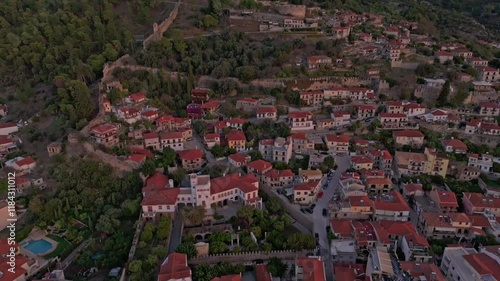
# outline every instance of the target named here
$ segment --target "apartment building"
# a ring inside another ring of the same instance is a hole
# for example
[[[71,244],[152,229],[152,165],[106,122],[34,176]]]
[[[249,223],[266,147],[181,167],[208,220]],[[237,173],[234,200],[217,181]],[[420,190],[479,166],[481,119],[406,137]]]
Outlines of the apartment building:
[[[400,175],[420,175],[424,174],[431,175],[439,175],[446,178],[446,173],[448,168],[449,160],[446,155],[436,153],[435,151],[425,147],[424,153],[419,153],[396,151],[395,159],[396,167]]]
[[[378,221],[382,220],[395,221],[409,221],[410,208],[408,204],[401,194],[397,191],[393,191],[382,195],[376,198],[373,204],[374,206],[374,219]]]
[[[468,216],[463,213],[455,213],[439,214],[427,212],[422,212],[420,220],[420,228],[422,232],[422,235],[428,238],[438,239],[453,238],[458,238],[462,237],[467,238],[470,236],[471,222]]]
[[[288,114],[289,124],[291,131],[300,131],[313,130],[314,128],[314,124],[312,118],[312,114],[309,112],[293,112]]]
[[[468,154],[468,164],[466,165],[477,168],[482,172],[487,173],[491,172],[493,165],[493,158],[491,155],[485,154],[479,155],[481,154],[476,154],[470,153],[472,154]]]
[[[294,184],[293,188],[294,202],[300,204],[304,205],[308,205],[314,203],[316,200],[318,193],[320,190],[321,185],[320,181],[311,181],[307,182],[299,183]]]
[[[293,185],[294,177],[292,170],[288,169],[284,170],[280,170],[272,169],[264,174],[263,173],[262,180],[261,178],[262,183],[270,187],[275,188],[285,188],[289,187]]]
[[[376,112],[377,108],[375,106],[371,105],[359,105],[357,106],[356,107],[356,115],[357,119],[364,119],[368,118],[375,117]]]
[[[445,248],[440,268],[448,280],[454,281],[473,280],[500,280],[500,273],[499,260],[498,256],[484,252],[485,253],[479,253],[473,248],[466,248],[459,246],[450,246]]]
[[[311,106],[320,107],[323,103],[324,98],[324,94],[323,91],[307,91],[303,92],[300,92],[299,95],[301,100],[303,100],[306,106]]]
[[[407,127],[408,123],[408,118],[406,114],[402,113],[381,113],[379,116],[383,127],[387,129],[392,129],[403,128]]]
[[[478,213],[489,213],[497,217],[500,217],[500,199],[492,196],[485,195],[481,193],[474,193],[464,192],[463,195],[462,200],[464,211],[465,213],[470,215]]]
[[[459,206],[457,198],[454,192],[438,190],[437,188],[433,188],[429,193],[429,197],[443,213],[456,212]]]
[[[295,133],[290,136],[286,139],[292,144],[292,151],[296,153],[306,153],[312,151],[314,148],[314,143],[310,140],[306,134],[302,133]]]
[[[181,164],[184,169],[188,171],[191,171],[201,169],[203,162],[204,152],[200,149],[192,149],[188,150],[178,151],[179,159],[181,160]]]
[[[94,140],[97,144],[101,144],[107,147],[111,147],[119,143],[119,139],[117,133],[118,127],[114,125],[110,124],[102,124],[100,125],[94,126],[91,130],[91,135]]]
[[[264,139],[259,142],[259,151],[262,155],[265,160],[275,162],[281,162],[288,163],[292,156],[292,149],[293,145],[288,141],[284,138],[279,137],[274,140],[270,139]]]
[[[168,147],[172,148],[173,150],[178,151],[184,150],[184,140],[183,136],[181,132],[166,132],[161,134],[159,138],[160,138],[161,147],[162,149]]]
[[[491,103],[480,103],[479,107],[479,114],[487,116],[495,117],[500,115],[500,104],[489,102]]]
[[[370,200],[368,196],[351,196],[346,199],[334,202],[331,210],[333,219],[341,219],[364,220],[369,219],[373,215],[374,209],[372,201]]]

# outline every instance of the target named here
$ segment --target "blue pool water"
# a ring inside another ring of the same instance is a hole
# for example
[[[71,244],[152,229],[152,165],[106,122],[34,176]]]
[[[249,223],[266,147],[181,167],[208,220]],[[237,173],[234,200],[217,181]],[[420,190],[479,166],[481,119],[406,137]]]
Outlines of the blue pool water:
[[[43,239],[38,239],[40,240],[32,240],[27,242],[21,243],[21,246],[27,250],[35,254],[42,254],[48,251],[52,248],[52,244],[49,242]]]

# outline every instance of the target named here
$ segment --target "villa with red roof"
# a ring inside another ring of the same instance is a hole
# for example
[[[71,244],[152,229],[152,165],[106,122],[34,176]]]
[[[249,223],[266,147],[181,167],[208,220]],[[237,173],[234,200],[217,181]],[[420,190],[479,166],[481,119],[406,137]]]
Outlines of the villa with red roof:
[[[204,141],[208,149],[210,149],[214,147],[216,145],[220,145],[221,136],[217,133],[209,133],[204,135]]]
[[[460,140],[459,139],[455,139],[451,138],[453,139],[446,139],[442,141],[442,145],[445,152],[450,153],[463,154],[467,153],[467,145]]]
[[[424,263],[420,261],[416,260],[416,261],[400,261],[402,271],[407,272],[409,276],[411,276],[412,280],[424,280],[443,281],[447,280],[442,273],[438,266],[432,262],[426,262]]]
[[[12,164],[12,167],[17,170],[26,172],[31,170],[35,168],[36,166],[36,161],[30,156],[28,157],[21,157],[15,158]]]
[[[178,151],[179,159],[181,160],[182,166],[185,170],[190,171],[196,170],[200,169],[204,161],[203,160],[204,152],[200,149],[192,149],[188,150]]]
[[[19,129],[16,123],[0,123],[0,135],[9,135],[18,131]]]
[[[126,102],[129,103],[139,103],[143,102],[147,100],[145,92],[140,92],[129,95],[126,99]]]
[[[238,152],[245,151],[246,149],[246,138],[245,133],[239,130],[233,130],[226,134],[226,140],[228,144],[228,147],[237,151]]]
[[[311,141],[306,134],[302,133],[295,133],[290,136],[286,139],[291,143],[292,143],[292,147],[293,151],[298,153],[301,152],[308,152],[314,149],[314,142]]]
[[[373,169],[374,162],[373,164],[373,162],[369,157],[362,155],[351,156],[351,167],[359,171],[364,169],[369,170]]]
[[[402,130],[400,131],[394,131],[393,133],[393,137],[396,146],[401,146],[408,145],[414,147],[420,147],[423,145],[424,141],[424,134],[417,130]]]
[[[146,148],[150,148],[156,150],[160,150],[161,148],[161,146],[159,136],[157,133],[153,132],[149,133],[147,133],[143,134],[144,146]]]
[[[110,147],[115,145],[118,144],[119,140],[117,133],[118,127],[114,125],[110,124],[102,124],[100,125],[94,126],[91,130],[91,136],[97,144],[101,144],[107,147]]]
[[[262,107],[259,107],[256,111],[256,118],[259,119],[267,119],[276,120],[277,118],[277,108],[273,106],[266,106]]]
[[[160,267],[160,272],[159,272],[157,281],[192,281],[192,273],[187,263],[187,255],[180,253],[170,253]]]
[[[415,197],[419,197],[424,195],[424,192],[422,184],[418,183],[405,183],[407,184],[403,184],[403,195],[407,198],[409,198],[411,196]]]
[[[302,131],[313,130],[314,128],[314,124],[312,118],[312,114],[309,112],[292,112],[288,114],[289,125],[291,129],[291,131]]]
[[[479,66],[474,68],[478,71],[478,75],[477,78],[482,81],[490,82],[494,82],[500,80],[500,70],[489,66]]]
[[[261,180],[262,183],[270,187],[275,188],[284,188],[292,186],[294,178],[294,174],[291,169],[281,170],[271,169],[271,170],[262,175]]]
[[[321,187],[320,181],[311,181],[307,182],[301,183],[296,183],[293,187],[294,202],[300,204],[304,205],[308,205],[315,202],[316,199]]]
[[[430,199],[434,201],[437,207],[441,209],[441,211],[445,213],[452,212],[456,212],[459,206],[458,203],[455,193],[450,191],[441,191],[435,188],[431,190],[429,195]]]
[[[190,187],[173,187],[173,182],[169,180],[167,176],[157,173],[147,179],[146,184],[142,191],[143,199],[141,204],[143,212],[143,219],[155,219],[157,216],[166,215],[174,216],[178,207],[185,206],[202,206],[208,209],[214,204],[223,205],[227,205],[228,201],[241,202],[245,205],[251,205],[261,209],[263,200],[258,196],[259,181],[254,175],[248,175],[242,176],[238,174],[233,174],[212,179],[207,175],[190,174]]]
[[[146,110],[148,111],[143,111],[141,114],[141,116],[143,120],[153,122],[159,115],[158,111],[154,110]]]
[[[438,239],[451,238],[470,237],[470,233],[472,224],[469,218],[466,214],[462,213],[454,213],[438,214],[430,212],[422,212],[420,216],[422,235],[428,238]]]
[[[235,153],[228,156],[228,163],[236,167],[242,167],[247,165],[250,161],[251,157],[247,155],[248,156],[245,156],[239,153]]]
[[[202,104],[209,101],[209,98],[210,90],[205,88],[196,88],[191,90],[191,99],[192,103],[201,104]]]
[[[256,160],[247,164],[247,169],[249,174],[252,174],[261,179],[264,174],[268,172],[272,169],[272,164],[264,160]]]
[[[345,135],[341,135],[325,134],[324,136],[326,145],[329,151],[329,152],[338,153],[348,153],[349,151],[349,136]]]

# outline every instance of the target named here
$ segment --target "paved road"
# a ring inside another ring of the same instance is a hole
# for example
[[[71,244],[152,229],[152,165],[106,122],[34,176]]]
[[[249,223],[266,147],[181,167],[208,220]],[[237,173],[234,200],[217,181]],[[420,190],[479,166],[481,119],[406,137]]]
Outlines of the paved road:
[[[78,253],[89,244],[91,240],[90,239],[83,242],[76,248],[62,261],[57,264],[56,268],[62,270],[66,269],[73,261],[77,256]]]
[[[175,218],[171,233],[170,239],[168,247],[168,254],[173,253],[181,243],[182,237],[183,224],[183,220],[181,212],[178,212]]]
[[[197,133],[193,132],[193,141],[199,149],[200,149],[205,153],[205,157],[208,163],[208,166],[213,166],[217,161],[209,150],[207,150],[202,139]]]
[[[326,228],[329,222],[329,219],[323,216],[322,213],[323,208],[328,209],[329,203],[332,198],[334,194],[334,191],[338,189],[339,185],[339,181],[341,173],[345,171],[349,168],[350,162],[350,156],[343,156],[341,157],[335,157],[336,163],[338,167],[331,180],[328,187],[324,192],[323,197],[317,201],[316,206],[314,210],[313,216],[314,226],[314,231],[319,234],[319,240],[321,255],[323,259],[325,264],[326,280],[334,280],[333,273],[333,261],[330,252],[330,247],[326,232]]]

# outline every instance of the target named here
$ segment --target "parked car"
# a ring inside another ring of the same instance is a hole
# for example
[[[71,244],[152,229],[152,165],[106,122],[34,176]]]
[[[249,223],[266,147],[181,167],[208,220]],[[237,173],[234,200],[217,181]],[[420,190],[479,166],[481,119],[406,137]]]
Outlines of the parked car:
[[[317,233],[315,233],[315,237],[318,241],[319,238],[319,234]]]
[[[323,189],[327,189],[328,187],[328,183],[327,183],[323,185]]]
[[[322,215],[326,217],[328,214],[327,210],[325,207],[322,211]]]
[[[324,193],[322,191],[318,193],[317,198],[320,199],[322,198]]]
[[[306,213],[306,209],[305,208],[301,208],[300,211],[305,214]]]
[[[311,214],[313,213],[313,210],[311,209],[305,209],[305,211]]]
[[[312,204],[310,207],[311,211],[312,210],[316,207],[316,204]]]

